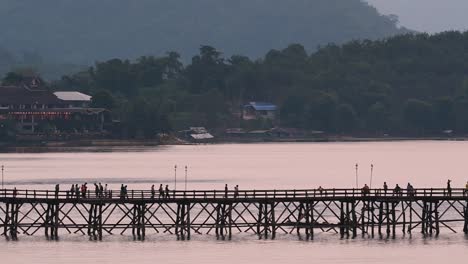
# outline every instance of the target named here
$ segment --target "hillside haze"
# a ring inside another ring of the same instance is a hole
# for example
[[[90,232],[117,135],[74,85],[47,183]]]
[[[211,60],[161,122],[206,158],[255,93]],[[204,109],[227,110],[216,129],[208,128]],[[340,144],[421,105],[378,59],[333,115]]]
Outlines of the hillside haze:
[[[184,0],[98,0],[1,0],[0,5],[0,26],[1,30],[0,47],[17,54],[26,51],[36,52],[48,60],[83,64],[115,57],[133,58],[145,54],[159,55],[171,50],[180,52],[185,59],[194,55],[202,44],[214,46],[226,54],[241,54],[254,57],[259,57],[272,48],[283,48],[292,43],[301,43],[309,50],[313,50],[319,45],[330,43],[341,43],[348,40],[366,38],[375,39],[404,32],[407,30],[397,28],[392,20],[379,14],[376,9],[359,0]]]

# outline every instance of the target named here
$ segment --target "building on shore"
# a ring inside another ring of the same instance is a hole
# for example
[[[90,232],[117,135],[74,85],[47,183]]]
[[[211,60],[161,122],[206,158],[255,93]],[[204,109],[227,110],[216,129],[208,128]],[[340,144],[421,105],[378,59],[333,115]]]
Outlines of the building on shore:
[[[270,120],[274,120],[276,119],[278,107],[275,105],[271,103],[261,102],[251,102],[243,106],[242,120],[258,120],[263,119]]]
[[[17,134],[49,134],[72,133],[89,133],[93,132],[100,133],[104,132],[104,125],[109,116],[109,111],[102,108],[90,108],[91,96],[77,92],[53,92],[48,89],[40,78],[26,78],[20,84],[12,86],[0,86],[0,120],[7,120],[14,124]]]
[[[179,131],[179,136],[191,142],[202,143],[212,142],[214,140],[214,136],[204,127],[191,127],[187,130]]]

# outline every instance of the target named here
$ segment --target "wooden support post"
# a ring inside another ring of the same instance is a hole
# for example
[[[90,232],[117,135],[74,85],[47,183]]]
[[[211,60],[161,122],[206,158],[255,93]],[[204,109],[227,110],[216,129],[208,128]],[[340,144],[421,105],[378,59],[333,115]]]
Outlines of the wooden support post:
[[[262,237],[261,226],[263,214],[263,204],[261,203],[259,203],[259,210],[257,222],[257,233],[259,237],[260,240]]]
[[[9,211],[10,203],[6,203],[5,217],[4,224],[4,229],[3,233],[8,239],[8,234],[10,219]]]
[[[275,210],[276,206],[274,202],[272,202],[271,205],[271,221],[272,235],[272,239],[275,239],[276,237],[276,221]],[[312,229],[312,237],[313,235],[313,227]],[[312,218],[313,220],[313,217]]]
[[[467,201],[465,206],[464,217],[464,226],[463,230],[465,234],[468,234],[468,201]]]
[[[362,200],[363,204],[361,210],[361,230],[362,236],[363,238],[366,232],[365,228],[365,224],[366,220],[365,219],[366,215],[367,205],[366,201]]]
[[[93,219],[93,204],[89,204],[89,212],[87,225],[88,229],[87,233],[89,237],[90,236],[92,235]]]
[[[390,213],[389,202],[385,202],[385,209],[386,217],[386,221],[387,231],[386,229],[387,236],[390,235],[391,230],[390,227]]]
[[[309,204],[309,208],[310,214],[309,212],[310,218],[310,239],[313,240],[314,238],[314,226],[315,222],[314,217],[314,202],[310,202]]]
[[[413,208],[412,203],[413,205],[412,201],[409,201],[409,220],[408,233],[410,234],[412,233],[413,225],[412,226],[413,222]]]
[[[340,234],[341,238],[344,238],[345,230],[345,211],[344,213],[345,207],[344,202],[341,202],[340,211]]]
[[[47,203],[46,214],[44,226],[45,226],[45,230],[44,230],[46,238],[47,237],[49,237],[49,228],[50,222],[51,204],[49,203]]]
[[[192,220],[190,218],[190,203],[187,203],[185,206],[188,208],[185,211],[185,226],[187,230],[187,240],[190,240],[191,238],[192,226],[191,228]]]
[[[99,210],[97,211],[99,211],[98,220],[98,238],[101,242],[103,234],[101,233],[103,233],[103,229],[102,216],[103,212],[102,207],[103,209],[103,204],[100,203],[98,206],[99,206]]]
[[[396,210],[397,202],[392,202],[392,212],[391,210],[392,216],[392,235],[394,239],[396,232],[396,226],[397,222],[396,215]]]
[[[427,220],[427,202],[425,201],[424,200],[422,209],[421,224],[421,233],[426,234],[427,234],[427,230],[426,226]]]
[[[264,232],[264,238],[266,239],[268,238],[269,224],[269,220],[268,207],[268,203],[265,203],[264,206],[264,214],[263,212],[264,218],[264,224],[263,228]]]
[[[439,209],[438,211],[439,206],[439,202],[437,201],[436,200],[434,207],[434,212],[435,218],[434,216],[435,222],[435,229],[436,235],[437,237],[440,233],[440,229],[439,220],[440,222],[439,215]]]
[[[380,202],[379,205],[379,215],[378,226],[378,230],[379,236],[382,236],[382,229],[383,221],[384,207],[383,202]]]
[[[403,224],[402,229],[403,234],[407,233],[406,232],[406,208],[405,206],[406,204],[403,200],[401,203],[402,216],[402,220]]]
[[[357,229],[358,223],[356,209],[357,205],[356,201],[353,201],[352,206],[352,221],[353,235],[353,239],[357,237]]]
[[[298,237],[302,236],[301,235],[300,232],[301,226],[301,222],[304,217],[304,204],[302,201],[299,205],[298,216],[297,218],[296,229]]]
[[[374,234],[375,230],[374,232],[375,226],[375,202],[371,202],[371,207],[369,208],[370,212],[371,222],[371,237],[374,238],[375,232]]]
[[[429,209],[428,210],[428,215],[427,215],[429,229],[429,233],[432,237],[433,231],[433,226],[434,228],[433,221],[433,213],[434,215],[433,206],[433,202],[429,202],[428,205]]]

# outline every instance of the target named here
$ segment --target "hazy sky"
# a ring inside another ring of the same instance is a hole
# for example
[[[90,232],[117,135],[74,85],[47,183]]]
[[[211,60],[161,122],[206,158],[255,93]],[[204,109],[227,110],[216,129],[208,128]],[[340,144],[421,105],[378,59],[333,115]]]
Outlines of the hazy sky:
[[[401,24],[402,25],[414,30],[432,32],[430,33],[454,29],[459,30],[468,30],[468,0],[366,0],[371,4],[378,8],[381,13],[386,14],[395,14],[399,16]]]

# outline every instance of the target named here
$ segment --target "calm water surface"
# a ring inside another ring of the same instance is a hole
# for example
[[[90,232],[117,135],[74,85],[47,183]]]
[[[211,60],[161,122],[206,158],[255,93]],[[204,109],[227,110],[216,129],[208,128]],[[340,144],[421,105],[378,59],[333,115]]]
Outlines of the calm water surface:
[[[315,188],[320,185],[324,187],[353,187],[355,183],[355,163],[359,164],[359,184],[370,183],[370,164],[374,164],[373,185],[380,187],[385,180],[391,186],[397,183],[404,186],[409,181],[416,187],[444,187],[447,179],[452,179],[452,187],[462,187],[468,179],[468,142],[438,141],[419,141],[414,142],[356,143],[242,144],[187,146],[169,146],[150,148],[92,148],[71,152],[25,153],[10,153],[0,154],[0,163],[6,165],[5,180],[7,187],[52,189],[56,182],[67,188],[71,183],[94,182],[104,182],[116,189],[122,183],[128,184],[129,189],[142,189],[160,183],[174,185],[174,165],[177,164],[178,189],[183,188],[185,175],[184,166],[188,166],[188,189],[223,189],[225,182],[231,186],[239,184],[240,188],[249,189]],[[0,249],[1,263],[80,263],[92,261],[103,263],[148,263],[152,262],[181,263],[389,263],[439,263],[444,262],[464,263],[468,257],[468,238],[461,234],[445,233],[438,238],[424,238],[414,234],[412,238],[400,236],[393,240],[364,239],[344,240],[333,234],[318,234],[313,242],[300,241],[294,236],[284,236],[274,241],[258,241],[255,236],[235,235],[233,241],[218,241],[212,236],[199,236],[188,242],[175,241],[174,237],[162,235],[147,238],[146,242],[135,242],[126,237],[106,237],[104,242],[89,242],[86,237],[62,235],[61,240],[57,242],[47,241],[41,236],[31,238],[20,236],[19,242],[8,242],[0,238]]]

